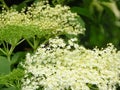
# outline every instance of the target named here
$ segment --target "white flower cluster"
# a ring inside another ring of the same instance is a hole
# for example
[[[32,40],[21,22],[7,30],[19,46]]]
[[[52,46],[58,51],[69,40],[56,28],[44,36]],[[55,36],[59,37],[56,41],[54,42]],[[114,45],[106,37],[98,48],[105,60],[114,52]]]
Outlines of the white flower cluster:
[[[88,84],[95,85],[100,89],[98,90],[116,90],[116,84],[120,84],[120,51],[118,51],[112,46],[114,45],[109,44],[107,48],[100,50],[96,48],[93,50],[86,49],[83,47],[75,43],[78,40],[75,38],[68,40],[68,43],[65,43],[63,39],[57,37],[49,40],[49,45],[42,45],[40,46],[35,54],[31,55],[28,53],[26,57],[26,61],[22,64],[25,70],[25,75],[23,79],[22,80],[23,84],[22,85],[22,90],[42,90],[41,87],[45,90],[90,90]]]
[[[72,13],[69,8],[70,7],[57,5],[54,7],[52,7],[48,4],[43,3],[45,2],[39,2],[35,4],[30,7],[29,6],[27,10],[28,11],[24,10],[19,13],[19,12],[12,9],[9,11],[3,11],[1,15],[0,13],[0,27],[2,27],[8,25],[15,25],[22,26],[20,25],[25,26],[23,25],[28,26],[30,25],[34,26],[38,26],[40,29],[45,30],[54,30],[54,32],[52,33],[66,32],[70,34],[84,33],[85,30],[81,24],[79,20],[80,19],[78,15],[76,13]]]

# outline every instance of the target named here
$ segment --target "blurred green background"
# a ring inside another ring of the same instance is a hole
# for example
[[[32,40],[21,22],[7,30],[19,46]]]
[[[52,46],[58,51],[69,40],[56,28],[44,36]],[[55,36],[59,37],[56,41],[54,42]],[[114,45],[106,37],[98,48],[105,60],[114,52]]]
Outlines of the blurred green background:
[[[56,4],[67,5],[71,7],[71,11],[76,13],[80,16],[84,23],[86,30],[85,35],[80,35],[80,44],[84,45],[87,48],[94,48],[95,46],[100,47],[104,47],[109,43],[113,43],[120,51],[120,0],[49,0],[49,2],[53,8]],[[3,6],[5,9],[9,9],[11,7],[15,8],[16,10],[21,11],[23,7],[24,8],[30,6],[31,4],[35,2],[40,1],[40,0],[0,0],[0,12],[1,12]],[[45,1],[46,0],[41,0],[43,1]]]

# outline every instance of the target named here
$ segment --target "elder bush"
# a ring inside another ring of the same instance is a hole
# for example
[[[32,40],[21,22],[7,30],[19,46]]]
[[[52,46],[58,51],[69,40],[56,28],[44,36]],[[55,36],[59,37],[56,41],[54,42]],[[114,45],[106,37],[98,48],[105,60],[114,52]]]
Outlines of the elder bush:
[[[51,38],[44,44],[40,45],[36,52],[32,54],[28,53],[26,56],[26,61],[21,63],[21,65],[25,70],[25,74],[23,79],[22,80],[22,90],[73,90],[88,90],[92,89],[107,90],[115,90],[117,87],[117,85],[120,85],[120,51],[117,51],[112,44],[108,44],[108,47],[101,49],[96,48],[92,50],[87,49],[82,46],[81,47],[78,43],[78,34],[83,33],[84,33],[84,28],[79,28],[79,29],[73,28],[72,30],[74,31],[66,33],[63,35],[59,35],[55,37]],[[51,8],[50,10],[54,11],[52,12],[52,16],[53,16],[57,14],[58,16],[56,17],[59,17],[59,14],[63,17],[66,16],[66,13],[57,13],[64,7],[60,7],[56,6],[58,8]],[[51,17],[51,13],[49,15],[48,12],[50,7],[44,12],[46,16],[47,17]],[[67,15],[68,16],[64,18],[63,20],[67,18],[68,17],[72,17],[72,14],[67,14]],[[32,13],[36,13],[38,9],[35,9],[35,12]],[[75,16],[73,18],[69,20],[74,20]],[[79,22],[75,22],[74,25],[75,25]],[[71,24],[68,27],[70,30]],[[48,20],[44,19],[46,23]],[[82,32],[77,31],[80,29]],[[34,19],[38,17],[33,17]],[[61,22],[62,20],[59,18]]]
[[[89,90],[92,88],[102,90],[115,90],[120,83],[120,51],[117,51],[112,44],[109,44],[107,48],[101,49],[96,48],[92,50],[87,49],[82,46],[79,45],[78,34],[83,34],[85,30],[83,27],[77,14],[73,13],[69,10],[69,7],[65,6],[56,5],[55,7],[51,7],[49,4],[40,2],[35,4],[27,9],[19,13],[19,12],[13,10],[13,9],[9,11],[3,11],[3,12],[0,16],[0,44],[3,45],[3,48],[0,48],[1,52],[3,52],[7,57],[8,55],[9,62],[10,61],[12,53],[15,47],[25,39],[35,51],[37,48],[36,52],[32,54],[28,53],[26,56],[26,60],[23,62],[21,62],[21,66],[24,68],[25,74],[21,81],[22,82],[21,87],[22,90],[78,90]],[[44,36],[47,39],[44,43],[40,41]],[[11,83],[7,84],[12,86],[14,86],[14,80],[11,85]],[[43,43],[39,48],[37,47],[42,43]],[[9,46],[10,44],[11,48],[7,46]],[[8,81],[4,82],[7,83]]]

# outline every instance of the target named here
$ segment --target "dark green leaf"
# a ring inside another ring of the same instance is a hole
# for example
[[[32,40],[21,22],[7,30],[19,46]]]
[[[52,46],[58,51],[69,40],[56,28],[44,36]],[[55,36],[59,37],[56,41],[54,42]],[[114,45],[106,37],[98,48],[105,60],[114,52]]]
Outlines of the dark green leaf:
[[[77,7],[73,6],[75,7],[71,7],[72,12],[75,12],[79,14],[80,15],[82,15],[86,17],[91,18],[91,16],[89,12],[89,9],[85,8]]]
[[[12,65],[18,62],[22,59],[25,58],[25,52],[19,52],[15,53],[12,57],[11,64]]]

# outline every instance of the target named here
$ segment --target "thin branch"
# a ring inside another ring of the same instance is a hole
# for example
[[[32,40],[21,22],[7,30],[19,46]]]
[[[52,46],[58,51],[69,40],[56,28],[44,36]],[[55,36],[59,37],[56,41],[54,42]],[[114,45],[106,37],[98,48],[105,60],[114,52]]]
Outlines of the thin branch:
[[[16,45],[16,46],[23,42],[25,39],[23,39],[19,41]]]
[[[26,40],[31,47],[34,48],[34,44],[33,46],[32,42],[29,41],[31,40],[26,39]]]
[[[7,54],[4,50],[0,48],[0,50],[3,54],[7,55]]]

